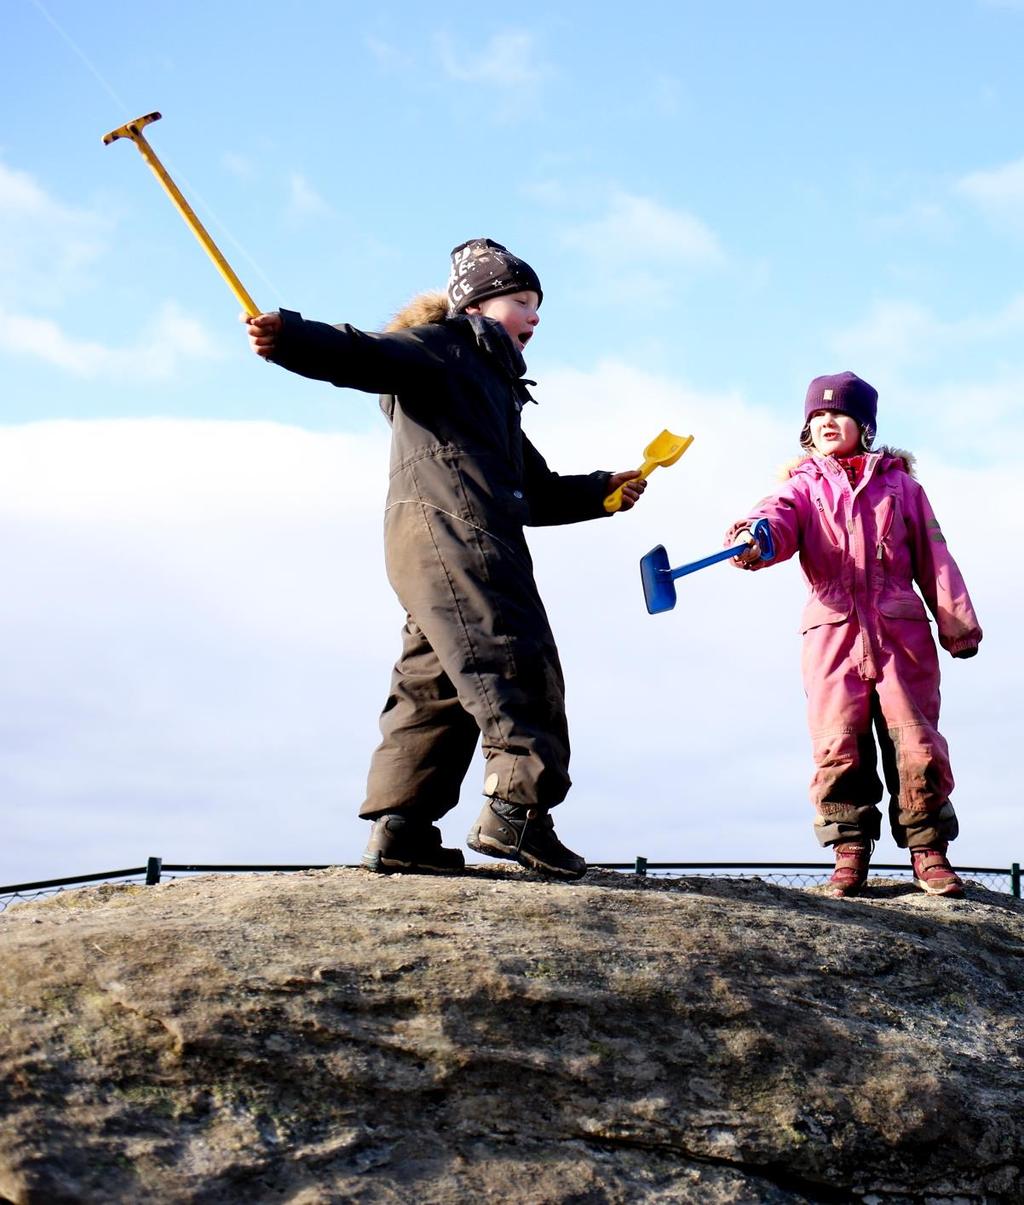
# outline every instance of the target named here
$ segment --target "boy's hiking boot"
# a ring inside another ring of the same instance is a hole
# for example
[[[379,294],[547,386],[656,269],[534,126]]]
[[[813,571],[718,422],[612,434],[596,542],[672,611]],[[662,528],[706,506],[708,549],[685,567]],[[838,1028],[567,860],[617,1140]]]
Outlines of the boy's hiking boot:
[[[550,814],[546,809],[513,804],[493,796],[487,802],[467,838],[467,844],[471,849],[492,857],[513,860],[528,868],[549,875],[570,880],[578,879],[586,873],[587,865],[584,859],[564,846],[556,836]]]
[[[831,877],[826,886],[827,894],[834,898],[842,898],[857,895],[867,880],[873,843],[857,842],[845,842],[834,847],[835,861],[835,868]]]
[[[440,829],[424,821],[414,821],[396,812],[377,818],[374,822],[369,842],[361,860],[364,867],[378,873],[432,873],[455,872],[464,870],[464,858],[461,850],[446,848],[442,845]]]
[[[917,848],[910,850],[915,884],[929,894],[951,896],[963,896],[963,883],[951,866],[946,857],[947,845]]]

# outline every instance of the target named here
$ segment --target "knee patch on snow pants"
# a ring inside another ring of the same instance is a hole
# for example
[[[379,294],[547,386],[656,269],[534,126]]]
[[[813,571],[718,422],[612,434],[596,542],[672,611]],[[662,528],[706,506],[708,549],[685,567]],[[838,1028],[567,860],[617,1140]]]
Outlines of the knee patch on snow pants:
[[[877,841],[880,835],[881,821],[881,812],[875,804],[861,805],[846,804],[842,805],[824,805],[826,812],[819,812],[814,821],[815,836],[819,844],[824,847],[856,840]]]
[[[915,849],[945,844],[956,839],[959,831],[958,821],[952,804],[947,801],[939,810],[925,811],[911,811],[898,807],[898,801],[890,801],[889,816],[893,836],[898,847]]]
[[[815,772],[809,793],[816,812],[815,835],[821,845],[831,845],[855,839],[878,840],[882,815],[877,807],[886,790],[889,794],[889,823],[899,848],[922,846],[956,837],[958,824],[948,797],[953,785],[946,743],[933,723],[912,721],[890,725],[883,714],[883,701],[868,682],[860,700],[861,721],[812,731]],[[877,769],[880,752],[884,786]],[[848,718],[856,721],[856,708]]]

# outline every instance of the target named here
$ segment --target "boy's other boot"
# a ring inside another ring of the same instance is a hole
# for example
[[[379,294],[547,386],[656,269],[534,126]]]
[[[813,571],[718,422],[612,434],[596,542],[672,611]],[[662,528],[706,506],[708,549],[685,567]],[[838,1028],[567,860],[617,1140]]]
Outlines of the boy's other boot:
[[[465,865],[462,850],[446,848],[442,845],[440,830],[427,822],[410,819],[399,813],[389,813],[374,820],[369,842],[361,860],[364,867],[377,873],[437,873],[462,871]]]
[[[586,860],[563,845],[556,835],[550,813],[545,808],[517,805],[496,797],[490,797],[466,839],[471,849],[492,857],[513,860],[530,869],[553,876],[570,880],[581,878],[587,871]]]
[[[844,842],[834,846],[835,868],[831,877],[826,886],[827,894],[834,898],[842,898],[857,895],[867,880],[873,843],[865,841]]]
[[[963,896],[963,883],[951,866],[946,857],[947,842],[926,847],[911,848],[910,852],[915,884],[929,894],[949,896]]]

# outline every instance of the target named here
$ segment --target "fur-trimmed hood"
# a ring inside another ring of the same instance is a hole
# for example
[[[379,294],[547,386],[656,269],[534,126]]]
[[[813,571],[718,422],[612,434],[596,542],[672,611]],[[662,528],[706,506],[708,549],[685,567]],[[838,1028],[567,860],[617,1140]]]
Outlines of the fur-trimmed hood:
[[[399,333],[419,327],[449,325],[452,329],[463,325],[480,348],[489,354],[509,377],[525,386],[536,383],[525,378],[526,364],[521,351],[497,320],[478,314],[452,314],[447,294],[439,291],[428,291],[413,298],[394,316],[386,328],[386,333]],[[520,402],[535,400],[523,387]]]
[[[447,294],[440,290],[425,292],[413,298],[394,316],[385,328],[387,332],[395,332],[418,326],[441,323],[448,317],[450,312]]]
[[[913,454],[905,450],[882,445],[866,455],[878,456],[882,461],[889,460],[898,462],[896,467],[900,467],[916,480],[916,459]],[[804,465],[811,461],[825,459],[812,453],[803,452],[785,463],[780,467],[778,474],[779,480],[786,481],[792,476]]]

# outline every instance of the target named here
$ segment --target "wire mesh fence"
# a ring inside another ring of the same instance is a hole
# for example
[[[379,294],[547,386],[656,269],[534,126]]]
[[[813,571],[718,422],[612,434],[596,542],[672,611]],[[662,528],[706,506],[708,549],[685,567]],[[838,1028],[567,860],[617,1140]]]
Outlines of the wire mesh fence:
[[[33,901],[84,887],[99,887],[105,885],[126,885],[134,883],[142,884],[146,883],[146,867],[132,869],[104,872],[95,875],[75,876],[64,879],[41,881],[0,887],[0,913],[15,904]]]
[[[602,868],[628,872],[652,878],[671,878],[696,875],[714,877],[755,878],[780,885],[801,888],[819,886],[827,882],[834,868],[833,863],[741,863],[699,862],[673,863],[651,862],[639,857],[634,863],[604,863]],[[1019,863],[1006,868],[955,866],[961,878],[992,891],[1009,894],[1021,898],[1021,875]],[[871,877],[913,883],[913,872],[909,864],[891,864],[871,863]]]
[[[119,885],[155,885],[169,880],[205,874],[276,873],[331,869],[331,864],[165,864],[160,858],[150,857],[145,866],[0,887],[0,913],[15,904],[36,900],[79,888]],[[656,862],[639,855],[633,861],[593,863],[593,868],[648,878],[668,879],[697,876],[756,878],[779,885],[798,888],[814,887],[825,883],[833,870],[833,863],[760,862]],[[965,881],[979,885],[991,891],[1021,898],[1021,866],[1016,862],[1005,868],[957,866],[957,871]],[[912,872],[908,864],[872,864],[872,877],[912,883]]]

